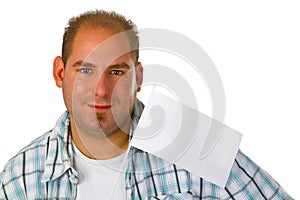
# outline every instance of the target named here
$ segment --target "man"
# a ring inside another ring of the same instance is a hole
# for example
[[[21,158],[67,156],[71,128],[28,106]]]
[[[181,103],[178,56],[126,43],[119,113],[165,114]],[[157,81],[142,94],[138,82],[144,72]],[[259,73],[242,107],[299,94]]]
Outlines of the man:
[[[143,109],[143,104],[136,98],[136,94],[140,89],[143,78],[143,69],[139,60],[137,28],[131,21],[113,12],[97,11],[91,11],[71,19],[68,26],[65,30],[63,41],[62,54],[54,59],[53,75],[57,86],[62,88],[63,95],[67,111],[58,120],[54,128],[34,141],[22,150],[8,162],[0,177],[0,199],[208,199],[291,199],[285,191],[264,171],[243,154],[238,152],[225,188],[221,188],[175,165],[134,147],[128,148],[130,136],[134,131]]]

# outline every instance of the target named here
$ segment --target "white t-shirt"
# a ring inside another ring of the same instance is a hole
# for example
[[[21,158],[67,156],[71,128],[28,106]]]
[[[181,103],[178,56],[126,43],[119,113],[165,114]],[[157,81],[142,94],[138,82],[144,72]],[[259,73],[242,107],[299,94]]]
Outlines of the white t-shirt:
[[[83,154],[77,149],[76,145],[73,144],[74,150],[74,164],[75,168],[78,173],[77,198],[75,199],[80,200],[84,200],[103,199],[107,200],[110,199],[114,199],[119,200],[126,199],[126,195],[124,175],[124,170],[125,169],[121,170],[122,162],[124,167],[125,166],[123,162],[125,157],[125,153],[117,157],[111,159],[105,160],[94,160],[87,157]]]

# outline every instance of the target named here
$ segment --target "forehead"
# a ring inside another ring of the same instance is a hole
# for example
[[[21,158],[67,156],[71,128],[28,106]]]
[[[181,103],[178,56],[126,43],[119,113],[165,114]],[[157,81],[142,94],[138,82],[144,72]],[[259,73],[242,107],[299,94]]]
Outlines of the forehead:
[[[117,33],[116,31],[110,29],[100,28],[91,28],[81,27],[78,31],[74,39],[70,56],[70,59],[78,59],[92,61],[97,64],[98,63],[111,63],[115,60],[121,57],[127,57],[126,54],[131,55],[131,51],[129,41],[126,32]]]

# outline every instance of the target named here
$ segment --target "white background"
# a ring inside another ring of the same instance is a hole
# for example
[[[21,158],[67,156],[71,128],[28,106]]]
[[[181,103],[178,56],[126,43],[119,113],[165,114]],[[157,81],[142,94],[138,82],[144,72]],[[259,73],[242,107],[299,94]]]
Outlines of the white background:
[[[136,1],[97,1],[8,1],[0,4],[0,60],[0,89],[1,93],[0,108],[1,129],[0,136],[0,168],[26,144],[54,126],[56,119],[65,111],[60,89],[56,88],[52,75],[52,62],[54,57],[60,53],[63,30],[69,18],[84,11],[96,8],[120,12],[135,22],[139,28],[164,28],[179,32],[197,42],[207,53],[216,65],[223,82],[226,98],[226,116],[225,123],[244,135],[241,145],[241,150],[267,171],[296,199],[300,198],[299,188],[299,141],[300,97],[299,93],[300,85],[299,73],[300,34],[300,6],[297,1],[213,1],[186,1],[179,3],[172,1],[150,1],[146,2]],[[200,111],[209,114],[211,110],[211,103],[207,100],[210,96],[204,97],[200,107]],[[146,60],[150,62],[151,58],[142,55],[141,61]],[[155,64],[161,61],[156,58]],[[169,63],[165,58],[162,62]]]

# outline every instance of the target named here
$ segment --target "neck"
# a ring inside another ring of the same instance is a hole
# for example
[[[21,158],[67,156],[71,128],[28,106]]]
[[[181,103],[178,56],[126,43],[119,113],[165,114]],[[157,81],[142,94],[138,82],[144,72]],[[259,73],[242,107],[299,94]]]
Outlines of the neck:
[[[130,128],[130,123],[128,124],[124,130],[128,130],[127,133],[126,133],[120,129],[106,137],[102,137],[93,135],[79,131],[76,128],[72,119],[71,124],[71,133],[72,139],[77,148],[86,156],[91,159],[95,159],[100,160],[108,159],[119,156],[127,150],[129,141],[129,137],[128,133]]]

